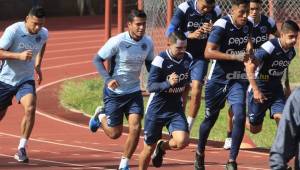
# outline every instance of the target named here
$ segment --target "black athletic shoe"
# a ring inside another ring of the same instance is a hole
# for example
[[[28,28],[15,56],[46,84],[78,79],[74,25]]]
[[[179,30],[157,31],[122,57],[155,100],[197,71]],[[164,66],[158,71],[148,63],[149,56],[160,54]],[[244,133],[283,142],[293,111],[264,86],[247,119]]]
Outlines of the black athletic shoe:
[[[152,155],[152,162],[153,166],[157,167],[161,167],[163,160],[163,156],[165,155],[165,151],[161,149],[162,146],[164,142],[165,141],[162,140],[158,141],[158,142],[156,146],[156,148],[153,154]]]
[[[200,155],[198,152],[196,152],[194,165],[194,169],[197,170],[205,170],[204,161],[204,155]]]
[[[234,160],[234,162],[227,162],[226,166],[226,170],[237,170],[237,164]]]

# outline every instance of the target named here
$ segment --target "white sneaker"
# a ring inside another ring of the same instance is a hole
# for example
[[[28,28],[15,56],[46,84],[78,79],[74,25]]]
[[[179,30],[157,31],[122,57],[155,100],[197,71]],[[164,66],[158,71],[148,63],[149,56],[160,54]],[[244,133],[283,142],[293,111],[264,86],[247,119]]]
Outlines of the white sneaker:
[[[223,148],[227,150],[231,148],[232,140],[232,138],[226,138],[224,144]]]

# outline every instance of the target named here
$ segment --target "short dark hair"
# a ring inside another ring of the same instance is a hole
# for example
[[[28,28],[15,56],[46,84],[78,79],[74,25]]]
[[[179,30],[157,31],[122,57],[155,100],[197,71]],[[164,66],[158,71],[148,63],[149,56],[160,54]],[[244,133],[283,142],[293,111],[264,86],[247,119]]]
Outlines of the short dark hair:
[[[133,21],[135,17],[144,18],[146,19],[147,17],[146,13],[142,10],[140,10],[134,9],[133,11],[132,9],[128,16],[127,20],[129,21],[127,22],[132,22]]]
[[[233,0],[231,1],[232,5],[234,5],[238,6],[242,4],[249,4],[250,2],[250,0]]]
[[[35,6],[30,9],[32,10],[30,10],[28,15],[30,16],[34,16],[38,18],[44,18],[46,15],[44,8],[41,6]]]
[[[262,0],[250,0],[250,2],[262,4]]]
[[[208,4],[215,4],[215,0],[203,0]]]
[[[286,20],[282,25],[281,27],[281,31],[284,32],[292,31],[293,32],[299,32],[299,27],[297,23],[291,20]]]
[[[183,40],[181,41],[187,40],[187,38],[183,31],[179,30],[177,30],[173,32],[169,35],[168,39],[169,38],[171,44],[173,44],[177,42],[177,40]]]

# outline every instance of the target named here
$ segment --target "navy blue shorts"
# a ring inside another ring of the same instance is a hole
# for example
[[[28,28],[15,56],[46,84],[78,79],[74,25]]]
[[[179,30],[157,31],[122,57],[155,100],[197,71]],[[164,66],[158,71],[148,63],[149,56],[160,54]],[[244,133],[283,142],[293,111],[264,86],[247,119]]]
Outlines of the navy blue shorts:
[[[206,84],[205,93],[205,100],[206,108],[205,115],[207,118],[211,116],[217,116],[222,108],[225,106],[226,98],[229,103],[232,106],[236,104],[240,104],[245,105],[246,100],[247,82],[242,82],[236,81],[232,83],[226,84],[224,84],[212,81],[209,80]]]
[[[207,60],[193,59],[193,61],[191,67],[191,80],[197,80],[202,82],[203,83],[204,83],[208,68],[209,61]]]
[[[106,115],[108,127],[114,127],[123,124],[123,119],[124,113],[127,117],[131,113],[140,114],[142,117],[144,112],[143,97],[141,91],[123,95],[117,94],[113,92],[107,88],[104,88],[104,100],[103,98],[104,104],[104,111]]]
[[[12,86],[8,84],[1,82],[0,83],[0,110],[3,110],[10,106],[12,104],[12,100],[15,95],[18,102],[19,103],[21,99],[21,98],[28,94],[31,94],[36,95],[35,84],[36,83],[32,80],[29,80],[17,86]]]
[[[166,126],[170,134],[175,131],[182,131],[189,132],[188,129],[188,124],[184,113],[174,112],[155,113],[151,113],[147,112],[147,113],[144,120],[144,140],[147,145],[151,145],[156,143],[162,136],[162,130],[164,126]]]
[[[273,118],[274,114],[279,113],[280,115],[283,111],[283,110],[285,103],[285,97],[283,92],[284,91],[279,89],[275,92],[271,93],[268,93],[272,95],[264,95],[268,98],[262,103],[258,103],[254,101],[253,95],[253,91],[248,92],[248,115],[250,124],[255,125],[261,125],[263,122],[265,116],[268,109],[270,110],[270,118]]]

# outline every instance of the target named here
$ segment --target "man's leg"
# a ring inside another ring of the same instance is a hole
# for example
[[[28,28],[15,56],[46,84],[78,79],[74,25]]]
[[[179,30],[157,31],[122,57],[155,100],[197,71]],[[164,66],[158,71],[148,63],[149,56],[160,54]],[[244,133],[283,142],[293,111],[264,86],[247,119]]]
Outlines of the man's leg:
[[[131,158],[133,154],[136,149],[137,145],[139,141],[140,132],[141,128],[141,115],[139,114],[134,114],[130,113],[128,117],[129,133],[126,141],[125,144],[123,155],[123,157],[130,159]]]
[[[200,169],[204,169],[205,148],[209,134],[217,119],[219,114],[219,110],[223,108],[225,104],[227,91],[225,89],[226,85],[217,83],[216,82],[208,81],[206,85],[205,94],[205,101],[206,105],[205,112],[205,117],[200,126],[199,131],[199,136],[198,147],[196,152],[195,165],[195,169],[199,170]]]
[[[142,151],[139,156],[139,170],[146,170],[149,166],[151,155],[153,152],[155,148],[155,144],[151,145],[149,145],[145,143],[144,142],[144,147]]]
[[[22,105],[24,109],[24,115],[21,122],[21,137],[18,148],[18,152],[15,154],[14,158],[19,162],[27,163],[29,160],[26,151],[26,147],[33,128],[35,121],[36,100],[36,95],[31,93],[29,93],[27,94],[21,98],[20,102]],[[18,99],[18,94],[17,97]]]
[[[191,67],[191,78],[192,82],[191,89],[191,93],[190,106],[187,118],[189,129],[190,130],[191,130],[195,119],[199,110],[201,103],[201,97],[203,84],[204,84],[207,71],[208,67],[208,61],[204,60],[194,60]]]
[[[201,103],[202,86],[203,86],[201,81],[196,80],[192,80],[191,95],[190,101],[190,105],[189,109],[188,116],[189,129],[190,131],[193,125],[194,120],[196,117],[200,107]]]
[[[166,118],[165,116],[165,124],[168,124],[167,129],[168,127],[169,132],[172,136],[172,138],[166,141],[162,140],[158,141],[156,148],[153,155],[152,156],[152,163],[155,167],[159,167],[162,165],[163,161],[163,157],[165,154],[166,150],[180,150],[184,148],[188,145],[189,141],[189,133],[187,121],[185,117],[184,113],[178,113],[174,112],[171,117]],[[169,124],[167,123],[170,122]]]
[[[228,109],[227,118],[227,138],[225,140],[223,148],[225,149],[229,149],[231,148],[232,138],[232,134],[233,122],[232,124],[233,119],[233,115],[231,107]]]
[[[28,94],[21,98],[20,103],[22,104],[25,113],[21,122],[21,137],[27,140],[28,140],[30,136],[34,125],[35,119],[36,101],[36,96],[33,94]]]

